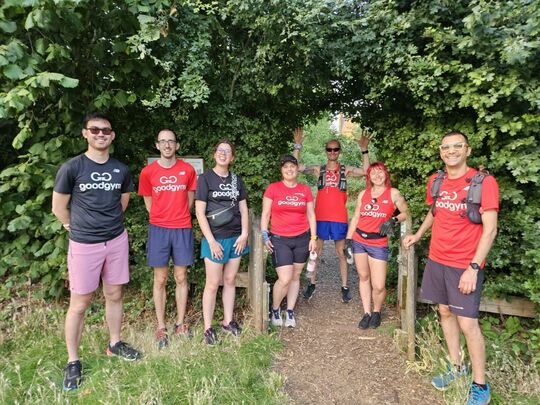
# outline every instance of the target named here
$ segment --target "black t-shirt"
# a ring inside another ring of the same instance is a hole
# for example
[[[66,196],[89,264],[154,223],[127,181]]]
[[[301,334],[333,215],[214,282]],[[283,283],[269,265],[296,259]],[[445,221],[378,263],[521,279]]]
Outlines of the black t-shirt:
[[[209,170],[198,177],[196,192],[196,200],[205,201],[207,204],[206,209],[206,213],[219,209],[230,207],[233,199],[232,182],[232,177],[231,173],[225,178],[219,176],[213,170]],[[217,239],[223,239],[241,235],[242,230],[241,225],[241,216],[238,202],[247,199],[246,189],[241,177],[237,175],[237,183],[236,196],[237,200],[233,209],[234,214],[234,218],[230,223],[218,228],[211,227],[212,235]]]
[[[81,243],[98,243],[110,240],[120,235],[124,231],[123,220],[123,213],[121,205],[121,195],[134,189],[131,173],[126,165],[111,157],[107,162],[100,164],[88,158],[84,153],[71,159],[62,165],[58,171],[53,190],[59,193],[71,195],[70,206],[70,240]]]

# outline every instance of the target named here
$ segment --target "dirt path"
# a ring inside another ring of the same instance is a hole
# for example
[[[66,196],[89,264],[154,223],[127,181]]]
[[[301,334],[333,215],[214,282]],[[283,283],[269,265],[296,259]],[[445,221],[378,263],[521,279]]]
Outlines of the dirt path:
[[[354,266],[350,271],[350,284],[353,300],[345,305],[341,301],[339,270],[332,242],[327,242],[322,256],[323,262],[319,269],[319,278],[315,295],[308,303],[301,295],[295,310],[298,324],[296,329],[282,329],[281,334],[285,349],[276,361],[275,369],[286,376],[286,390],[294,404],[355,404],[365,405],[394,404],[443,405],[442,396],[431,387],[427,379],[411,372],[407,374],[405,357],[398,352],[391,336],[397,322],[394,308],[383,309],[383,323],[378,330],[361,330],[356,328],[362,312],[358,292],[358,279]]]

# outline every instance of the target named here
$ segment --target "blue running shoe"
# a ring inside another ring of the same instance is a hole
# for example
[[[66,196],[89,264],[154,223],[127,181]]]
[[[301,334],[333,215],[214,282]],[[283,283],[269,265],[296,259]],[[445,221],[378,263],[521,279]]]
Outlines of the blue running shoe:
[[[468,367],[464,365],[459,367],[454,365],[449,365],[446,372],[443,373],[434,377],[431,382],[432,384],[437,390],[444,391],[453,383],[460,377],[468,374]]]
[[[491,398],[490,391],[490,387],[487,383],[485,389],[481,388],[480,386],[473,382],[470,389],[468,399],[466,405],[485,405],[489,404]]]

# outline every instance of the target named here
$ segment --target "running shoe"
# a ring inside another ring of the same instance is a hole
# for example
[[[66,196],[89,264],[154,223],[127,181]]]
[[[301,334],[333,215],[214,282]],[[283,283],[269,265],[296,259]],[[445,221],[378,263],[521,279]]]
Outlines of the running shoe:
[[[215,330],[211,327],[204,332],[204,340],[207,345],[214,345],[218,343],[218,339]]]
[[[63,389],[66,391],[74,390],[79,388],[82,382],[82,365],[79,359],[68,363],[64,370]]]
[[[175,335],[178,336],[184,337],[190,339],[193,337],[193,334],[189,327],[187,323],[182,323],[184,324],[175,324]]]
[[[279,308],[275,310],[273,308],[271,311],[271,324],[274,326],[278,326],[280,327],[284,324],[283,323],[281,316],[281,312]]]
[[[358,327],[358,328],[363,329],[368,329],[371,317],[372,316],[368,313],[365,313],[359,322]]]
[[[239,336],[241,333],[241,328],[236,321],[232,321],[227,325],[222,325],[222,332],[230,334],[234,336]]]
[[[489,404],[491,397],[490,392],[490,388],[489,384],[485,384],[485,388],[483,388],[477,384],[473,382],[470,389],[468,399],[466,405],[485,405]]]
[[[316,288],[316,284],[310,283],[309,283],[305,289],[303,293],[303,297],[308,300],[310,300],[313,296],[315,292]]]
[[[352,299],[349,288],[347,287],[341,287],[342,301],[343,303],[347,303],[351,301]]]
[[[369,327],[374,329],[379,327],[381,323],[381,313],[379,312],[373,312],[371,315],[371,317],[369,323]]]
[[[285,320],[285,327],[294,328],[296,327],[296,321],[295,317],[294,312],[293,310],[287,310],[287,312]]]
[[[445,372],[432,378],[431,384],[437,389],[441,391],[445,391],[457,378],[468,375],[468,367],[464,365],[460,366],[448,365],[446,372]]]
[[[109,344],[106,350],[106,354],[109,356],[116,356],[121,358],[127,361],[134,361],[142,358],[142,354],[137,350],[125,342],[119,340],[113,347]]]
[[[166,328],[162,328],[157,330],[155,334],[157,343],[160,350],[168,346],[168,335],[167,330]]]

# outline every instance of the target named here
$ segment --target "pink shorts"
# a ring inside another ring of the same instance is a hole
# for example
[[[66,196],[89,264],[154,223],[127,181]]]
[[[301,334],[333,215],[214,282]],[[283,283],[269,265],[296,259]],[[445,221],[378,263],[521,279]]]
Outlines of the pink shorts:
[[[129,248],[127,231],[125,231],[119,236],[106,242],[91,244],[80,243],[70,240],[68,250],[68,267],[70,290],[80,295],[90,294],[98,288],[100,277],[104,283],[112,285],[121,285],[129,282]]]

